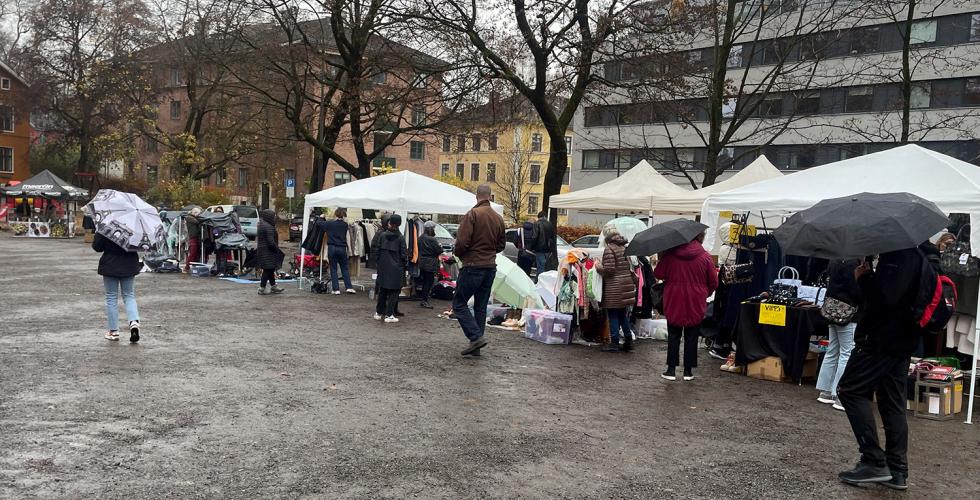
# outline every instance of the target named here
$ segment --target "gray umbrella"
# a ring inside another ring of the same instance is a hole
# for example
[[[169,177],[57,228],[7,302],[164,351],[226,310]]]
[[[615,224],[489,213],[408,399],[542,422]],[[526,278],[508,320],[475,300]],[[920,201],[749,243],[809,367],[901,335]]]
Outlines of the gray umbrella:
[[[647,256],[653,255],[675,247],[689,243],[696,237],[707,229],[707,226],[699,222],[686,219],[675,219],[654,226],[635,235],[626,250],[626,255]]]
[[[831,259],[856,258],[916,247],[947,226],[949,221],[945,214],[933,203],[908,193],[890,193],[886,194],[862,193],[857,195],[825,200],[792,216],[773,233],[784,253]]]

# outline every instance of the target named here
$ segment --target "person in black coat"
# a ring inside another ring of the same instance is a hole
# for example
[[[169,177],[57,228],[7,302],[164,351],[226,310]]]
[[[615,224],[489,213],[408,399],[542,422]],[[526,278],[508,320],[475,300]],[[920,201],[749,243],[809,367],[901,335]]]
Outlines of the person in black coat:
[[[538,215],[539,218],[536,224],[536,234],[535,236],[536,244],[533,250],[535,254],[536,270],[538,276],[552,268],[550,262],[556,259],[557,253],[557,235],[555,227],[549,220],[547,211],[541,211]]]
[[[95,234],[92,245],[93,250],[102,254],[99,261],[98,272],[103,278],[106,302],[106,309],[108,328],[105,338],[111,341],[118,341],[118,323],[119,319],[118,302],[118,295],[121,290],[130,328],[130,342],[139,342],[140,334],[139,314],[135,294],[135,277],[140,271],[142,267],[137,253],[127,251],[111,240],[99,234]]]
[[[285,290],[277,286],[275,280],[275,273],[281,266],[284,258],[284,254],[278,245],[278,235],[276,229],[276,213],[270,209],[264,209],[259,212],[259,222],[257,230],[256,267],[263,269],[258,295],[266,295],[270,292],[266,291],[266,283],[271,284],[271,293],[281,293]]]
[[[407,263],[406,241],[399,230],[401,223],[401,217],[396,214],[390,216],[384,229],[380,234],[377,245],[372,246],[373,259],[377,264],[377,278],[376,283],[378,290],[376,312],[374,317],[377,321],[383,319],[386,323],[398,322],[396,315],[397,305]]]
[[[431,291],[435,281],[435,276],[440,268],[440,263],[439,258],[443,252],[443,248],[435,236],[435,222],[429,221],[424,224],[424,230],[418,241],[420,257],[419,261],[420,275],[422,283],[421,297],[422,301],[420,307],[431,309],[434,307],[429,303]]]

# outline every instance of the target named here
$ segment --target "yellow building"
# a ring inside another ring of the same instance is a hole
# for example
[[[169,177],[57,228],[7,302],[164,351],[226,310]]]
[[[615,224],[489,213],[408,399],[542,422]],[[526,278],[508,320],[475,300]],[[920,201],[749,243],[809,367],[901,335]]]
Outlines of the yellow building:
[[[547,133],[534,112],[523,98],[510,98],[490,103],[461,117],[453,128],[455,135],[443,135],[439,159],[441,176],[469,188],[487,182],[492,188],[494,201],[504,206],[504,218],[510,228],[526,220],[534,220],[541,209],[543,198],[543,184],[549,160],[550,141]],[[566,171],[561,192],[567,192],[570,172]],[[567,221],[566,211],[559,211],[559,225]],[[565,137],[567,149],[571,153],[572,134]],[[568,166],[572,162],[569,155]]]

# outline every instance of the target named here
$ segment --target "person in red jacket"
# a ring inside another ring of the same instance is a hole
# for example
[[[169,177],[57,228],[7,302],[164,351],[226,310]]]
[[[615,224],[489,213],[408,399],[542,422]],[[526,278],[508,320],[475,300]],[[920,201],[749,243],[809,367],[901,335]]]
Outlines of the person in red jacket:
[[[684,380],[693,380],[693,368],[697,366],[697,345],[700,334],[700,326],[704,318],[707,306],[706,300],[718,286],[718,273],[710,256],[702,245],[705,235],[702,233],[690,242],[666,251],[659,255],[659,262],[654,270],[655,277],[665,282],[663,301],[668,327],[668,342],[667,369],[661,376],[668,380],[676,380],[675,370],[679,362],[680,339],[684,336]]]

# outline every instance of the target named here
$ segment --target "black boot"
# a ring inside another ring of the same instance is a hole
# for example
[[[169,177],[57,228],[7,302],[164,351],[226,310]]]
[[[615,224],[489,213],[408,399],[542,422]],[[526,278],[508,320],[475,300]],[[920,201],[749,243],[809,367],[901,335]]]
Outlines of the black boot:
[[[624,343],[621,347],[622,352],[629,352],[633,350],[633,339],[631,335],[627,335],[624,339]]]
[[[881,483],[884,486],[893,489],[903,491],[908,489],[907,482],[907,474],[903,472],[891,471],[892,479]]]

